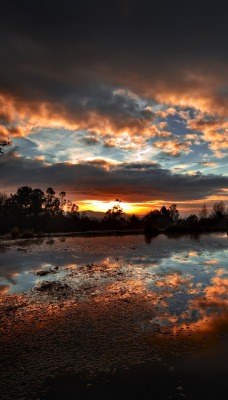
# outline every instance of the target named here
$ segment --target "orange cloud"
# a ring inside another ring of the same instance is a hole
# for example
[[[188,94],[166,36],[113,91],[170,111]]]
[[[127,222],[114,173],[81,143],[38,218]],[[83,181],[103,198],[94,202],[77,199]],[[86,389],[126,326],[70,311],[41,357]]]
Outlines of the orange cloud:
[[[193,130],[199,131],[203,133],[201,137],[204,141],[209,142],[209,147],[214,153],[218,158],[224,157],[227,154],[220,151],[223,150],[228,149],[228,121],[222,119],[218,119],[211,121],[203,120],[201,117],[200,119],[188,120],[188,127]]]
[[[227,117],[228,99],[220,89],[226,86],[227,82],[227,65],[221,62],[217,64],[214,60],[213,71],[209,72],[206,66],[202,64],[198,70],[194,65],[190,68],[186,67],[179,69],[179,75],[174,73],[170,75],[166,73],[162,78],[158,79],[151,74],[146,76],[142,79],[140,75],[136,76],[129,75],[122,83],[126,85],[146,97],[155,99],[159,103],[169,105],[168,114],[180,113],[174,107],[190,107],[199,111],[203,114],[209,114],[213,116],[217,115],[225,118]],[[166,117],[166,111],[161,111],[159,115]],[[182,118],[188,119],[188,113],[182,114]]]
[[[93,104],[83,105],[83,102],[79,102],[78,108],[73,111],[66,106],[55,103],[36,101],[27,102],[15,97],[8,95],[0,94],[0,116],[4,123],[0,128],[0,135],[3,137],[9,136],[16,137],[29,135],[35,130],[43,127],[56,128],[63,128],[71,130],[80,130],[84,129],[102,136],[109,135],[122,136],[126,134],[132,137],[139,136],[137,135],[148,137],[161,134],[155,125],[151,125],[151,122],[154,118],[155,114],[147,107],[139,107],[136,102],[131,103],[128,111],[127,107],[118,105],[118,98],[112,102],[107,110],[102,108],[103,104],[99,107]],[[123,99],[127,102],[133,100],[126,97]]]
[[[165,118],[169,115],[173,115],[177,113],[176,109],[173,107],[169,107],[168,109],[164,110],[158,110],[156,114],[160,117]],[[162,121],[161,124],[164,124]]]
[[[213,162],[201,161],[203,162],[199,162],[197,163],[208,167],[214,167],[218,166],[218,163]]]
[[[160,142],[156,142],[152,145],[156,148],[160,149],[166,153],[176,156],[180,155],[182,153],[188,153],[191,151],[189,147],[191,144],[191,142],[190,141],[184,142],[180,142],[177,140],[169,140],[171,141]]]

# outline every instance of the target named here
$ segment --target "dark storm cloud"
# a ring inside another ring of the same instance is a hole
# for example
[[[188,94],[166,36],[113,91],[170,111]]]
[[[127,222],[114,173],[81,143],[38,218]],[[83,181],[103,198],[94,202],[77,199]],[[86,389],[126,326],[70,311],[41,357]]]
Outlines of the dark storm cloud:
[[[194,0],[190,2],[161,0],[157,1],[145,0],[122,0],[111,2],[98,0],[83,2],[73,1],[27,1],[17,1],[8,1],[1,5],[0,30],[1,39],[0,90],[31,103],[48,102],[63,112],[62,107],[67,110],[67,117],[72,118],[73,113],[81,113],[87,110],[98,110],[101,115],[112,115],[115,120],[126,115],[132,115],[137,118],[132,106],[124,108],[119,96],[118,102],[122,107],[121,113],[113,99],[103,92],[103,88],[127,87],[139,93],[152,96],[158,92],[173,91],[179,93],[198,91],[196,96],[207,95],[212,105],[216,104],[222,110],[226,110],[227,96],[223,89],[227,83],[227,40],[228,28],[224,1]],[[210,86],[202,77],[213,76]],[[139,118],[148,118],[140,114]]]
[[[210,195],[216,195],[223,188],[227,188],[228,184],[228,177],[223,176],[198,174],[194,176],[179,174],[173,174],[169,170],[161,168],[159,164],[153,163],[112,164],[102,160],[96,160],[81,164],[59,163],[52,165],[48,165],[39,160],[31,160],[17,156],[12,152],[0,158],[0,166],[1,174],[0,183],[1,187],[10,190],[10,188],[25,185],[38,186],[44,190],[51,185],[55,189],[73,193],[79,199],[112,199],[118,195],[125,201],[143,201],[159,199],[169,201],[172,199],[176,201],[191,200],[198,200]]]

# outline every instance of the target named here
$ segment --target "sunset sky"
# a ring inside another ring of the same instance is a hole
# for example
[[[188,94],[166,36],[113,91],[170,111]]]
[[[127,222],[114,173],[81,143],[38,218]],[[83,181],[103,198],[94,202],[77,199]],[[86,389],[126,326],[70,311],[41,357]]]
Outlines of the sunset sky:
[[[14,142],[0,158],[0,192],[11,194],[20,186],[27,185],[45,190],[51,186],[57,192],[66,191],[67,198],[77,203],[81,210],[107,211],[112,200],[121,199],[126,212],[143,214],[151,209],[176,203],[182,214],[196,213],[205,201],[209,209],[214,202],[223,200],[228,207],[228,35],[227,13],[223,1],[197,0],[185,1],[153,0],[79,1],[73,0],[9,1],[1,5],[0,30],[0,138],[9,138]]]

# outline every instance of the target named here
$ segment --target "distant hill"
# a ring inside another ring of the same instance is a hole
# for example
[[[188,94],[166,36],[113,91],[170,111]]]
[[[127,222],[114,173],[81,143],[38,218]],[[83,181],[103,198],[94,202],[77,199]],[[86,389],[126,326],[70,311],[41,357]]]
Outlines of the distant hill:
[[[85,210],[86,216],[90,218],[91,219],[102,219],[104,217],[105,213],[103,212],[89,210]]]
[[[104,212],[96,211],[89,210],[85,210],[86,216],[90,218],[91,219],[99,219],[99,220],[103,218],[105,215],[105,213]],[[123,217],[128,217],[128,214],[124,213],[123,212]]]

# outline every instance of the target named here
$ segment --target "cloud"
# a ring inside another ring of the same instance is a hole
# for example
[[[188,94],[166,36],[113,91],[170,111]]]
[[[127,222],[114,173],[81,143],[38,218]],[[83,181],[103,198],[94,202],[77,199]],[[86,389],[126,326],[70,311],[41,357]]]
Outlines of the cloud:
[[[169,154],[173,156],[178,156],[182,153],[184,153],[185,154],[190,152],[191,151],[190,149],[191,141],[181,142],[176,139],[175,140],[161,141],[160,141],[153,143],[153,146],[157,148],[162,150],[164,152]]]
[[[198,164],[203,165],[209,167],[215,167],[219,164],[218,163],[206,161],[201,161],[196,164]]]
[[[150,126],[156,115],[145,103],[140,102],[137,97],[126,91],[116,91],[110,87],[98,87],[96,88],[85,88],[84,92],[78,93],[76,88],[74,94],[69,93],[70,99],[59,98],[58,103],[36,99],[28,102],[10,95],[1,95],[0,100],[2,105],[4,104],[2,112],[3,116],[0,135],[16,137],[28,135],[43,127],[58,128],[62,127],[71,130],[87,130],[92,133],[98,134],[102,136],[111,134],[114,135],[121,135],[126,132],[131,136],[139,134],[143,136],[149,136],[153,134],[155,128]]]
[[[224,176],[198,174],[193,176],[186,174],[173,174],[169,170],[162,168],[158,163],[115,163],[108,160],[97,159],[81,162],[77,164],[66,163],[46,164],[43,160],[22,158],[11,152],[0,158],[1,177],[0,182],[2,187],[9,191],[14,190],[19,186],[26,185],[30,185],[33,187],[40,187],[44,190],[51,185],[55,190],[63,190],[69,193],[79,200],[88,199],[108,199],[113,200],[113,198],[119,197],[124,201],[131,202],[159,200],[169,201],[171,198],[175,201],[194,200],[204,199],[208,196],[216,196],[216,193],[220,193],[222,188],[226,188],[228,184],[228,177]]]
[[[68,1],[66,6],[62,0],[57,2],[24,0],[23,2],[4,2],[1,8],[0,23],[0,52],[1,56],[0,73],[0,138],[13,138],[16,144],[34,134],[35,150],[28,147],[19,151],[27,155],[27,159],[10,153],[0,160],[3,173],[2,183],[7,188],[28,184],[65,186],[83,198],[112,197],[114,192],[130,199],[184,199],[188,196],[197,199],[216,195],[217,191],[227,186],[227,178],[219,175],[196,175],[173,174],[166,169],[156,166],[141,169],[121,164],[103,166],[79,161],[90,156],[106,156],[132,160],[147,159],[155,160],[161,152],[162,162],[174,166],[174,160],[170,161],[171,157],[187,155],[189,163],[197,145],[204,152],[222,158],[227,152],[227,111],[228,107],[227,28],[226,16],[219,4],[205,2],[161,1],[127,0],[82,2]],[[66,159],[79,164],[61,163],[52,164],[56,160]],[[180,135],[174,123],[175,116],[181,122],[178,129],[183,129]],[[41,157],[45,157],[51,165],[45,164]],[[41,135],[42,130],[48,131],[48,135]],[[64,130],[64,134],[59,138],[59,132]],[[28,159],[33,154],[36,159]],[[213,165],[201,164],[208,167]]]
[[[192,130],[203,132],[202,133],[201,139],[209,143],[209,148],[213,151],[215,156],[219,158],[223,157],[227,154],[228,144],[228,121],[222,118],[218,119],[208,120],[202,119],[194,119],[188,121],[188,127]]]
[[[159,110],[157,111],[157,115],[163,118],[165,118],[170,115],[174,115],[177,114],[177,110],[173,107],[170,107],[164,110]],[[164,122],[161,122],[161,124],[164,124]]]
[[[123,134],[113,138],[108,135],[107,134],[104,138],[104,147],[109,148],[117,148],[127,150],[132,150],[140,148],[142,148],[147,145],[146,144],[146,140],[147,139],[142,136],[131,136],[127,133],[123,133]],[[158,134],[156,130],[156,135]]]
[[[157,116],[164,117],[174,114],[177,106],[185,107],[189,106],[213,115],[227,116],[228,97],[227,92],[227,72],[226,43],[227,33],[225,17],[219,6],[215,7],[202,1],[197,3],[183,5],[179,0],[171,3],[140,1],[117,1],[109,5],[104,1],[95,1],[90,6],[69,1],[66,8],[61,0],[55,6],[50,2],[36,2],[33,6],[26,0],[19,6],[5,2],[1,9],[0,34],[2,39],[0,47],[1,58],[0,91],[2,97],[1,106],[1,118],[4,124],[13,124],[17,119],[29,121],[30,127],[49,126],[54,127],[58,124],[75,129],[95,129],[98,134],[112,132],[115,136],[127,130],[131,136],[137,134],[150,135],[149,127],[155,116],[146,103],[148,100],[168,105],[166,110],[157,110]],[[146,99],[145,105],[138,101],[140,97]],[[133,96],[131,92],[136,93],[138,97]]]

